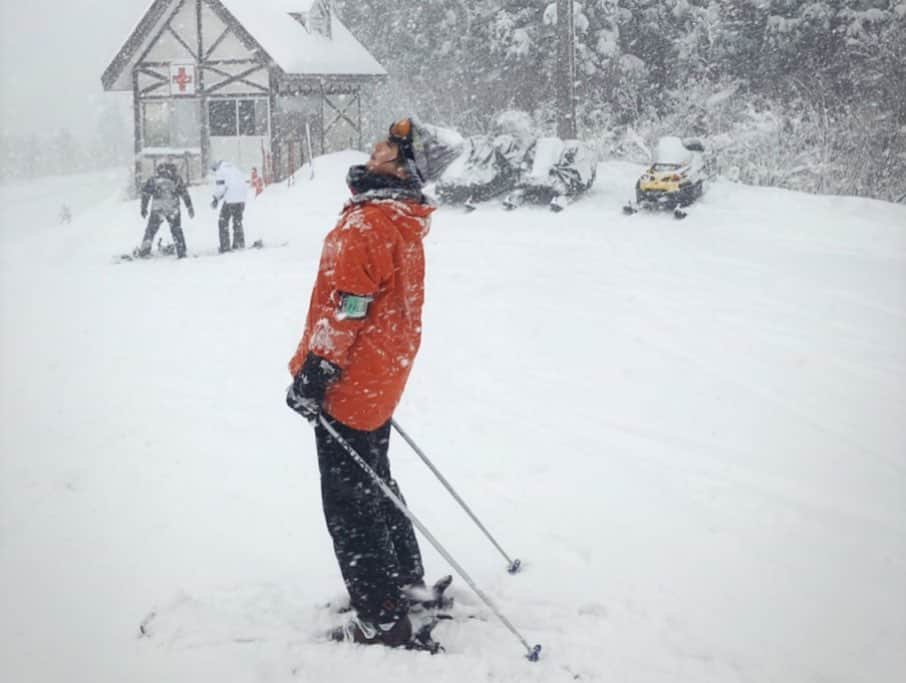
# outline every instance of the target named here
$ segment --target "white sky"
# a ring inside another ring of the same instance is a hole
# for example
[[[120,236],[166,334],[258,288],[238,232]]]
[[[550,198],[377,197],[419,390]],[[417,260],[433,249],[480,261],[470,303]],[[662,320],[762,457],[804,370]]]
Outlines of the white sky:
[[[0,0],[0,127],[6,131],[20,133],[50,133],[64,127],[79,135],[91,133],[96,125],[95,110],[107,97],[115,101],[123,96],[104,93],[100,83],[100,76],[150,4],[149,0]]]

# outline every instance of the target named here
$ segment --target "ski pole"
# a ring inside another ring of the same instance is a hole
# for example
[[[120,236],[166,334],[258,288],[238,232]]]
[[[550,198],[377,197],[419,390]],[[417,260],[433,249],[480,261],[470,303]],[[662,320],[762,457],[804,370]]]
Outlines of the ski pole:
[[[521,566],[521,559],[512,560],[462,499],[429,459],[395,420],[391,420],[392,426],[402,437],[435,475],[451,494],[505,559],[509,565],[507,571],[511,574],[518,572]]]
[[[466,572],[428,530],[386,483],[348,442],[342,437],[322,413],[319,417],[320,423],[377,485],[381,490],[427,539],[432,545],[498,618],[517,638],[527,650],[527,658],[532,662],[538,661],[542,647],[538,644],[531,646],[513,625],[498,609],[487,595],[483,592]]]

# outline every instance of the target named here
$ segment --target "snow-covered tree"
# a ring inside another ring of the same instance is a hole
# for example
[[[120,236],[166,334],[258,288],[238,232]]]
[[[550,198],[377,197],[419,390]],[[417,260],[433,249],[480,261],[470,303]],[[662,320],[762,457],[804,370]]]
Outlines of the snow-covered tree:
[[[906,187],[906,0],[575,0],[578,134],[593,140],[614,139],[629,129],[700,135],[720,143],[744,177],[816,190],[900,196]],[[549,132],[556,130],[556,2],[552,0],[373,0],[368,3],[337,0],[336,10],[393,76],[385,109],[400,115],[411,112],[470,132],[486,132],[498,112],[513,109],[530,112],[536,125]],[[782,155],[769,152],[777,143],[785,145]]]

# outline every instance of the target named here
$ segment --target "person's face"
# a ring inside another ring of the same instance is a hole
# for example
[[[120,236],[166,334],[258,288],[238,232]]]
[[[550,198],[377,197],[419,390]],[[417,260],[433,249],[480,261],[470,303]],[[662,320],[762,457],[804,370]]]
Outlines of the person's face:
[[[400,166],[399,161],[400,153],[398,145],[385,139],[380,141],[375,144],[370,159],[366,163],[366,167],[369,172],[386,175],[390,175],[401,178],[406,177],[406,172],[404,168]]]

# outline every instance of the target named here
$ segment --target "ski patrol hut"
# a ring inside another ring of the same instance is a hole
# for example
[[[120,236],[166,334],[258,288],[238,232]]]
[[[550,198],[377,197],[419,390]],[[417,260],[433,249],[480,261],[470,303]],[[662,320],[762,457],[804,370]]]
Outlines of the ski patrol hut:
[[[362,146],[362,99],[364,90],[387,77],[386,71],[335,16],[328,0],[155,0],[101,77],[106,91],[133,91],[136,187],[165,159],[177,160],[190,183],[202,181],[212,161],[228,159],[248,172],[255,166],[270,180],[279,180],[292,174],[312,153]]]

